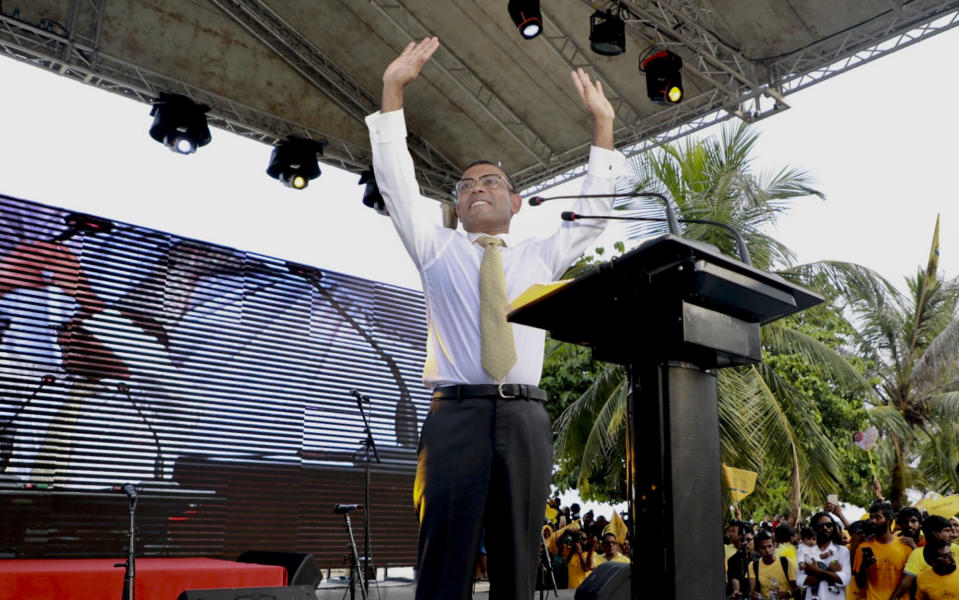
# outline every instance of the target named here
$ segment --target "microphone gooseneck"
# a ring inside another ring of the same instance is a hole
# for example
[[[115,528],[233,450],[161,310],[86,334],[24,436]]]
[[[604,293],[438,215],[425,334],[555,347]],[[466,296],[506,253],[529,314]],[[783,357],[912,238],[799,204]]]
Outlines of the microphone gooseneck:
[[[674,235],[680,236],[678,221],[672,206],[665,195],[655,192],[635,191],[613,194],[590,194],[578,195],[556,196],[547,197],[535,196],[529,198],[528,203],[531,206],[538,206],[547,201],[563,199],[598,198],[639,197],[650,197],[660,199],[663,203],[666,215],[665,223],[667,222],[669,232]]]
[[[752,266],[751,259],[744,240],[740,233],[734,228],[726,224],[715,221],[704,219],[685,219],[677,219],[678,222],[688,223],[705,224],[720,227],[730,232],[736,239],[741,262],[747,265]],[[663,222],[668,220],[660,217],[646,217],[603,215],[583,215],[570,211],[564,211],[561,215],[561,219],[570,222],[583,219],[591,219],[614,220],[658,222]]]

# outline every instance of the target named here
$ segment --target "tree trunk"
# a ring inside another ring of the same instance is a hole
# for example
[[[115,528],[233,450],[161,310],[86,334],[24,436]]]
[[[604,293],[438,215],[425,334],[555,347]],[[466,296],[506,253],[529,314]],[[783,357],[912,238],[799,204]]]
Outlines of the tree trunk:
[[[790,505],[791,503],[791,513],[793,518],[793,522],[797,524],[800,522],[801,504],[801,485],[798,455],[794,444],[792,450],[793,475],[792,479]]]
[[[897,435],[893,434],[892,437],[895,449],[895,461],[891,476],[891,483],[889,497],[886,499],[891,502],[896,512],[906,504],[905,483],[905,467],[901,443]]]

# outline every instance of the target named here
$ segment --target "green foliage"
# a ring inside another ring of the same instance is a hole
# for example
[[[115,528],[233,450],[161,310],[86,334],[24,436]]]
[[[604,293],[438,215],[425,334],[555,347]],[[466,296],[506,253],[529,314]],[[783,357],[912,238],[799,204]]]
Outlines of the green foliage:
[[[721,458],[729,465],[761,472],[758,490],[741,504],[748,513],[780,513],[821,504],[827,493],[840,492],[846,500],[861,501],[871,479],[867,456],[851,444],[852,435],[867,423],[863,399],[873,393],[863,374],[868,364],[849,355],[847,348],[852,329],[843,316],[843,306],[887,292],[891,287],[863,266],[832,262],[793,266],[790,250],[765,232],[796,198],[823,196],[809,185],[806,173],[791,169],[755,174],[750,169],[750,154],[757,136],[745,126],[725,129],[719,139],[692,141],[648,153],[635,162],[633,182],[637,188],[661,191],[673,200],[681,218],[708,219],[726,223],[743,232],[755,265],[763,269],[779,269],[784,278],[822,291],[829,301],[825,307],[763,327],[762,339],[765,361],[756,366],[718,370]],[[575,350],[550,352],[566,365],[549,364],[550,385],[561,388],[553,393],[561,399],[561,414],[554,418],[558,471],[554,480],[561,488],[577,487],[583,499],[622,500],[626,384],[624,370],[610,366],[603,368]],[[719,228],[685,224],[683,236],[713,244],[725,253],[735,255],[734,241]],[[647,216],[660,216],[663,207],[649,199],[630,199],[617,207]],[[663,232],[664,224],[642,224],[629,231],[632,239]],[[595,264],[595,256],[580,261],[577,274]],[[573,390],[584,390],[574,401]]]

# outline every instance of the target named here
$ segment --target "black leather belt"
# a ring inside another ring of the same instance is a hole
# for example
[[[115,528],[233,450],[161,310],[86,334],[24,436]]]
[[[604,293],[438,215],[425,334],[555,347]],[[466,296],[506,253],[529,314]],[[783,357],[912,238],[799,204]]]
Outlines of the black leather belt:
[[[492,384],[463,385],[456,385],[442,386],[435,389],[432,396],[435,399],[480,399],[478,398],[529,400],[544,401],[548,398],[545,391],[537,387],[529,385],[504,383],[496,385]]]

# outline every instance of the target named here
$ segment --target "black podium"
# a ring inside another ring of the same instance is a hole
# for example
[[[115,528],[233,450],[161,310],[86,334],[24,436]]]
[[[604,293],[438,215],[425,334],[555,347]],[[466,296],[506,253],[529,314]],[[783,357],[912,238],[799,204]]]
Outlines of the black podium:
[[[714,369],[760,362],[759,326],[820,303],[822,298],[777,276],[759,270],[719,253],[715,246],[664,234],[560,288],[510,313],[509,321],[549,330],[554,339],[593,347],[596,359],[627,365],[630,378],[628,443],[630,519],[633,553],[632,582],[643,582],[632,593],[632,598],[687,599],[724,599],[720,463],[717,392]]]

